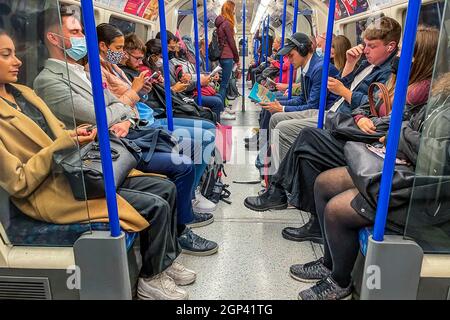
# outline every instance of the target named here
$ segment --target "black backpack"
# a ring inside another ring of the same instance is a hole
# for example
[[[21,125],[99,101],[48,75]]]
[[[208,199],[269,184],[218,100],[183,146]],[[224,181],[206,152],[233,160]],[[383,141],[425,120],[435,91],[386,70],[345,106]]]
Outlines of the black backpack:
[[[226,203],[231,204],[231,202],[227,199],[231,196],[231,192],[228,189],[229,185],[222,183],[222,176],[227,176],[224,170],[223,162],[220,156],[220,152],[216,149],[213,156],[210,164],[209,164],[202,177],[201,190],[202,195],[212,202],[217,204],[221,200]]]
[[[221,58],[223,47],[224,46],[220,44],[218,34],[218,29],[216,28],[213,33],[211,42],[209,45],[209,57],[210,61],[217,61]]]

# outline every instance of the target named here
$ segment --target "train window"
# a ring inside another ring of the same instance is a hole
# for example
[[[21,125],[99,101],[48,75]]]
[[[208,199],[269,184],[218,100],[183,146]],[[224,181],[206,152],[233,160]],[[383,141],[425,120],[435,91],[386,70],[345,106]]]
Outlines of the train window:
[[[126,36],[126,34],[135,33],[136,31],[136,23],[132,22],[113,16],[111,16],[109,20],[109,23],[115,26],[121,30]]]
[[[78,150],[68,132],[59,129],[61,121],[65,123],[67,128],[73,129],[75,125],[74,109],[70,81],[61,76],[69,72],[71,64],[79,67],[76,61],[80,61],[82,57],[78,52],[63,49],[69,45],[71,36],[82,38],[78,30],[82,28],[82,23],[79,19],[79,12],[65,6],[60,7],[58,1],[27,0],[20,2],[19,8],[14,1],[0,3],[0,18],[4,32],[0,36],[0,53],[16,72],[8,77],[3,77],[2,86],[13,95],[13,99],[8,95],[0,94],[0,108],[12,115],[0,119],[0,133],[2,158],[10,160],[0,161],[1,182],[0,195],[0,229],[4,230],[0,239],[0,247],[5,244],[33,246],[72,246],[81,234],[91,230],[89,215],[86,200],[83,196],[75,200],[63,169],[54,162],[59,156],[69,155],[81,172],[81,159]],[[37,154],[51,151],[39,166],[32,160]],[[47,105],[42,104],[34,94],[38,95]],[[83,180],[79,191],[84,194]],[[20,64],[15,61],[14,56],[21,60]],[[32,180],[23,178],[31,174]],[[15,140],[7,137],[19,137]],[[11,118],[16,121],[13,126]]]
[[[444,13],[444,1],[437,1],[439,2],[422,5],[420,14],[419,19],[419,24],[423,24],[440,28],[442,20],[442,17]],[[403,12],[402,22],[404,27],[406,20],[407,9],[406,8]]]
[[[384,16],[384,12],[376,15],[363,19],[349,23],[344,26],[344,33],[347,38],[351,41],[352,45],[356,45],[361,43],[363,42],[362,35],[366,28],[368,24],[369,24],[376,19],[378,19]]]
[[[430,93],[430,98],[426,107],[426,115],[417,158],[414,185],[410,203],[405,233],[407,237],[414,239],[423,249],[425,253],[435,253],[450,254],[450,165],[450,139],[448,135],[449,122],[450,92],[448,84],[450,80],[450,60],[448,35],[450,31],[450,7],[447,3],[446,12],[437,55],[432,80],[432,89]]]

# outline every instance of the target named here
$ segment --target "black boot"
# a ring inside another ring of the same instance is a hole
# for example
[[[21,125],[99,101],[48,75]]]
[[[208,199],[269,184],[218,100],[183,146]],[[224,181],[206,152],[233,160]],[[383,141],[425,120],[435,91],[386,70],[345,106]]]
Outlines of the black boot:
[[[310,220],[303,226],[299,228],[288,227],[282,230],[282,237],[288,240],[300,242],[305,241],[311,241],[317,243],[323,244],[323,240],[321,232],[320,225],[318,219],[316,215],[311,215]]]
[[[255,197],[247,197],[244,202],[244,205],[248,208],[255,211],[265,211],[273,209],[274,210],[281,210],[286,209],[288,205],[287,201],[287,197],[285,192],[283,188],[275,186],[274,184],[271,184],[266,192],[259,196]]]

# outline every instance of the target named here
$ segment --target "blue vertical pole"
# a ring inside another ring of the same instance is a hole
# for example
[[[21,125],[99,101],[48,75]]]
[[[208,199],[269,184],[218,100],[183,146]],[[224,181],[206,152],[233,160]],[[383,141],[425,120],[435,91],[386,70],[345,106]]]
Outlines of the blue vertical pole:
[[[287,10],[288,1],[286,0],[284,0],[283,16],[282,25],[282,37],[281,48],[285,47],[284,46],[286,29]],[[282,55],[280,58],[280,73],[279,78],[280,82],[282,82],[283,72],[284,58]]]
[[[265,45],[266,37],[265,39],[266,26],[265,28],[266,23],[266,19],[265,17],[262,23],[262,28],[261,45],[261,63],[264,63],[265,61],[265,54],[266,56],[265,50],[266,46]]]
[[[203,0],[204,16],[204,31],[205,37],[204,35],[205,43],[205,68],[208,73],[210,71],[209,60],[209,51],[208,32],[208,15],[207,0]]]
[[[198,15],[197,0],[192,1],[193,5],[193,9],[194,29],[195,46],[196,58],[196,65],[197,81],[198,103],[198,105],[202,106],[201,82],[201,78],[200,57],[199,37],[198,22]]]
[[[245,112],[245,93],[246,79],[245,66],[246,58],[245,60],[246,54],[246,0],[243,0],[242,8],[243,12],[242,11],[243,31],[243,44],[242,48],[243,52],[242,75],[242,111]]]
[[[334,22],[335,16],[336,0],[330,0],[328,15],[327,34],[326,39],[326,43],[324,61],[322,73],[322,79],[320,96],[320,100],[318,122],[318,128],[322,129],[323,127],[324,118],[327,101],[327,96],[328,92],[327,87],[328,81],[329,69],[331,54],[331,50],[333,35]]]
[[[298,16],[299,6],[299,0],[295,0],[294,5],[293,27],[292,35],[293,33],[294,35],[297,31]],[[289,83],[288,98],[290,99],[292,98],[293,78],[294,70],[294,66],[292,65],[290,66]]]
[[[270,15],[268,15],[267,18],[267,24],[266,41],[266,65],[268,62],[269,53],[270,35]]]
[[[113,237],[118,237],[121,233],[118,212],[116,193],[116,189],[113,170],[109,137],[109,131],[105,107],[102,76],[100,64],[98,41],[92,0],[81,0],[86,39],[88,46],[88,55],[95,111],[96,115],[96,122],[98,130],[98,136],[99,140],[105,191],[111,235]]]
[[[257,64],[258,60],[258,56],[259,57],[258,53],[259,47],[259,40],[255,39],[254,42],[254,59]]]
[[[397,78],[390,124],[386,150],[386,154],[381,182],[376,215],[375,222],[373,239],[380,242],[383,241],[388,211],[396,158],[403,116],[403,111],[405,105],[410,73],[411,63],[413,57],[418,23],[421,4],[421,0],[410,0],[408,6],[404,36],[398,74],[403,76]]]
[[[158,5],[160,24],[160,35],[162,47],[163,62],[164,78],[164,84],[166,95],[165,94],[166,104],[166,111],[168,122],[168,131],[174,131],[173,123],[172,100],[171,90],[170,75],[169,62],[168,51],[167,32],[165,12],[165,0],[158,0]]]

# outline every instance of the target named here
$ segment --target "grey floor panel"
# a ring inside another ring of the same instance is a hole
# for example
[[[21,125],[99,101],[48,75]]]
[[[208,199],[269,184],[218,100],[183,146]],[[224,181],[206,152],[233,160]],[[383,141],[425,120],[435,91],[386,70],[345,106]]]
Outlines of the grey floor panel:
[[[230,186],[232,205],[220,202],[214,214],[215,219],[214,223],[206,227],[194,229],[196,233],[219,243],[220,248],[217,254],[207,257],[196,257],[183,254],[180,259],[183,264],[198,272],[198,279],[194,285],[186,287],[190,293],[190,299],[195,300],[211,299],[216,300],[228,299],[239,300],[262,300],[297,299],[298,291],[311,286],[292,279],[289,275],[289,268],[292,264],[309,262],[323,255],[322,246],[306,242],[301,243],[284,240],[281,235],[282,229],[289,226],[299,227],[308,221],[309,217],[307,213],[292,209],[259,213],[246,208],[243,203],[247,196],[256,195],[262,188],[260,184],[237,184],[232,181],[254,181],[259,179],[259,174],[254,165],[258,152],[245,150],[243,138],[250,134],[253,127],[258,127],[258,118],[260,107],[247,100],[245,113],[240,112],[242,102],[241,97],[233,102],[233,108],[238,111],[236,120],[222,122],[233,126],[233,144],[232,161],[226,164],[225,169],[228,176],[223,181]]]
[[[187,267],[198,271],[198,279],[193,285],[186,287],[192,300],[202,300],[206,299],[217,300],[229,299],[246,300],[264,300],[297,299],[298,291],[310,285],[296,281],[289,276],[289,267],[293,264],[307,262],[316,259],[309,243],[298,243],[285,240],[280,237],[280,230],[287,225],[277,223],[233,222],[217,221],[211,225],[200,229],[194,229],[198,234],[216,241],[220,244],[219,252],[212,256],[206,257],[195,257],[182,254],[180,261]]]

